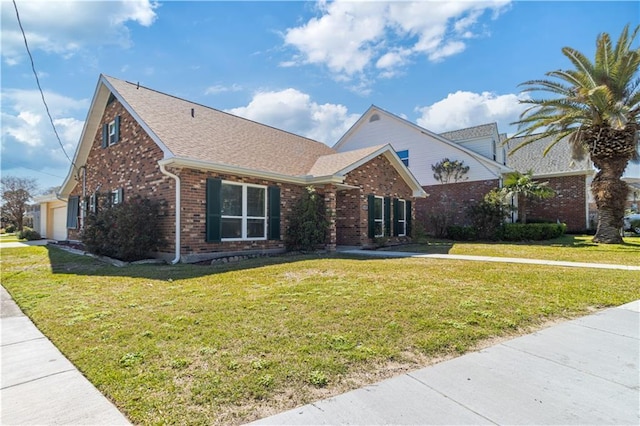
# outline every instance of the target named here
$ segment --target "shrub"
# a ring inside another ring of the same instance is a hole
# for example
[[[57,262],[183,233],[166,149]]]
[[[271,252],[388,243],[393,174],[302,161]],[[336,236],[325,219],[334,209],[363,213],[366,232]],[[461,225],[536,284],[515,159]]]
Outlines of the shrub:
[[[25,226],[22,230],[23,231],[19,231],[17,235],[18,239],[25,239],[29,241],[37,240],[41,239],[41,235],[36,231],[30,228]]]
[[[447,238],[458,241],[471,241],[477,239],[478,232],[476,228],[472,226],[462,226],[454,225],[447,228]]]
[[[546,223],[535,223],[517,224],[504,224],[503,239],[509,241],[535,241],[552,239],[562,236],[566,230],[566,224]]]
[[[413,242],[417,243],[422,244],[427,242],[427,234],[425,230],[424,225],[420,222],[416,221],[413,225],[411,231],[411,235]]]
[[[6,225],[5,232],[11,234],[9,233],[14,233],[16,230],[16,226],[12,224]]]
[[[486,240],[498,240],[502,238],[502,233],[504,220],[512,210],[511,206],[505,203],[500,191],[495,189],[485,195],[481,202],[468,208],[468,212],[472,225],[476,230],[476,238]]]
[[[161,239],[158,220],[159,206],[157,202],[139,197],[135,197],[129,200],[113,206],[107,206],[97,212],[88,215],[85,228],[81,235],[81,239],[90,253],[112,257],[126,261],[140,260],[148,257],[149,252],[157,250],[161,244]]]
[[[290,250],[313,251],[325,243],[329,224],[326,218],[326,210],[324,204],[324,199],[318,195],[313,187],[308,187],[302,198],[293,206],[291,218],[285,239],[286,246]]]

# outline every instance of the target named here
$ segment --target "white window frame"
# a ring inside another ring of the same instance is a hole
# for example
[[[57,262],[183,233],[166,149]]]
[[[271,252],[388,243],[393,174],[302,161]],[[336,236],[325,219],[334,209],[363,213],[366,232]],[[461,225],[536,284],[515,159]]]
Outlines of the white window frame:
[[[403,150],[397,151],[398,156],[405,166],[409,167],[409,150],[407,149],[405,150]],[[406,155],[405,157],[404,153],[406,153]],[[403,155],[399,155],[402,153]]]
[[[381,196],[374,196],[374,231],[375,229],[375,224],[380,223],[380,228],[381,232],[382,233],[378,234],[374,232],[374,237],[378,238],[379,237],[384,237],[385,233],[384,224],[385,226],[385,219],[384,215],[385,209],[385,198]],[[377,198],[381,200],[381,217],[378,219],[375,215],[375,206]]]
[[[267,190],[267,186],[261,185],[242,183],[227,181],[222,181],[221,185],[233,185],[242,187],[242,216],[234,216],[221,214],[221,221],[224,219],[241,219],[241,238],[221,238],[221,241],[256,241],[267,240],[267,228],[268,216],[267,212],[268,202],[267,198],[268,194]],[[264,192],[264,216],[247,216],[248,207],[247,190],[249,187],[262,189]],[[248,227],[248,220],[259,220],[259,219],[263,220],[263,235],[260,237],[247,237]]]
[[[89,212],[92,213],[96,213],[96,195],[94,192],[89,198]]]
[[[406,236],[407,234],[407,217],[406,204],[406,200],[402,199],[398,199],[399,206],[398,211],[398,212],[403,211],[404,213],[404,219],[400,220],[398,217],[397,221],[403,232],[399,232],[397,236]]]
[[[120,195],[119,189],[117,189],[112,191],[111,190],[111,195],[112,205],[116,205],[121,203],[124,200],[120,200],[119,193]]]
[[[108,146],[110,146],[115,145],[117,141],[116,128],[115,120],[112,121],[108,123]]]

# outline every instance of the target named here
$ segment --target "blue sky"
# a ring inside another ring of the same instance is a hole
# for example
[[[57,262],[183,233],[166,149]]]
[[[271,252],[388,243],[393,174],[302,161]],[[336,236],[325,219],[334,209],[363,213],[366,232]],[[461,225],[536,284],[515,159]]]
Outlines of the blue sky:
[[[100,72],[319,140],[331,146],[372,103],[438,133],[495,121],[502,132],[514,132],[511,122],[522,112],[520,82],[544,77],[544,72],[571,67],[561,52],[562,46],[574,47],[592,58],[597,34],[607,31],[616,39],[625,24],[639,25],[640,3],[635,1],[579,2],[528,1],[448,2],[423,1],[294,2],[201,1],[197,2],[104,1],[17,1],[19,12],[53,119],[67,153],[73,156]],[[62,184],[70,165],[56,139],[42,104],[11,1],[1,1],[1,98],[2,174],[36,178],[41,190]]]

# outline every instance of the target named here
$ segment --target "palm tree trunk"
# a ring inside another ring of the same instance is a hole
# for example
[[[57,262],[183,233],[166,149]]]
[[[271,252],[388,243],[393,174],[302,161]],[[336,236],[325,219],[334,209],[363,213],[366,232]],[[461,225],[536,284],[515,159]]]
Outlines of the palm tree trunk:
[[[626,183],[620,179],[627,165],[627,158],[614,157],[604,159],[600,158],[596,165],[599,169],[592,183],[591,187],[598,211],[598,219],[597,230],[593,242],[611,244],[622,243],[621,229],[623,225],[623,220],[625,205],[629,189]]]

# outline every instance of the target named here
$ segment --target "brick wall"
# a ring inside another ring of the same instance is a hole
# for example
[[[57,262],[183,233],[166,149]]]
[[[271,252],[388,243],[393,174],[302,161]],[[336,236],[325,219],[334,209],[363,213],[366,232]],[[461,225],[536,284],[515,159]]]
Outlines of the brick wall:
[[[548,181],[550,187],[556,191],[556,196],[545,200],[528,200],[527,205],[527,220],[537,219],[550,221],[554,222],[559,221],[567,224],[567,231],[572,232],[583,231],[586,227],[586,208],[585,204],[586,188],[585,175],[578,175],[541,179],[539,181]]]
[[[164,157],[162,151],[119,102],[115,100],[107,105],[92,143],[86,165],[86,197],[97,191],[104,197],[113,190],[123,188],[124,198],[127,199],[135,195],[140,195],[161,202],[160,223],[162,234],[166,236],[163,252],[171,253],[175,251],[175,221],[175,190],[174,181],[160,172],[157,162]],[[102,149],[102,126],[114,120],[119,115],[120,117],[120,137],[117,143]],[[70,195],[82,196],[82,171],[79,171],[76,185]],[[79,239],[79,230],[69,230],[69,239]]]
[[[345,184],[358,187],[359,189],[340,190],[337,194],[336,224],[338,231],[338,245],[354,245],[369,246],[373,244],[373,240],[368,237],[368,215],[367,196],[370,194],[413,201],[411,206],[415,206],[415,200],[412,195],[412,191],[396,170],[384,156],[381,155],[348,173],[345,177]],[[406,241],[409,237],[391,237],[390,242]]]
[[[426,198],[418,199],[416,203],[416,220],[422,223],[427,233],[432,234],[437,234],[436,222],[442,218],[447,221],[441,226],[452,225],[464,225],[468,224],[467,213],[467,208],[482,201],[485,194],[499,186],[499,179],[487,180],[444,184],[425,186],[422,188],[430,195]]]

